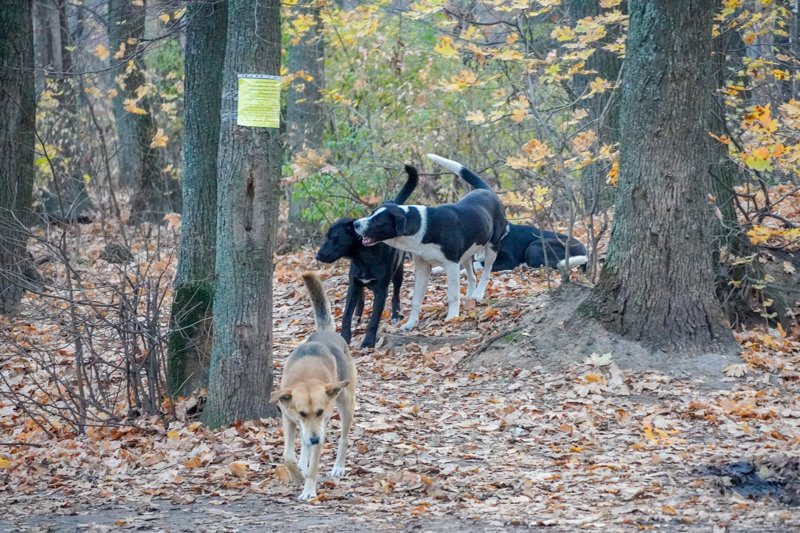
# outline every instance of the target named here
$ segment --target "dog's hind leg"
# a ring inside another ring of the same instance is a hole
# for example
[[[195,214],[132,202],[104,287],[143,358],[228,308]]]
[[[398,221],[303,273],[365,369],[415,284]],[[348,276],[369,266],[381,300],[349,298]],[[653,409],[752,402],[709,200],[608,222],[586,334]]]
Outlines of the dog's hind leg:
[[[407,331],[412,329],[418,324],[421,307],[431,272],[431,264],[415,255],[414,260],[415,265],[414,288],[412,299],[411,310],[409,320],[400,329]]]
[[[466,271],[467,283],[467,297],[472,299],[476,286],[476,278],[474,269],[473,264],[473,256],[469,256],[461,259],[461,267]]]
[[[345,471],[345,462],[349,439],[349,434],[353,420],[355,401],[350,392],[343,390],[337,399],[338,407],[341,419],[341,433],[338,445],[336,460],[330,474],[333,477],[340,477],[344,475]]]
[[[482,273],[476,290],[473,295],[475,300],[479,302],[483,300],[494,262],[497,256],[497,252],[490,244],[486,246],[484,265],[484,269]]]
[[[448,311],[445,320],[450,320],[459,316],[460,304],[460,263],[450,263],[445,265],[445,267],[447,278],[447,289]]]
[[[305,473],[303,489],[298,499],[303,501],[317,497],[316,488],[317,479],[319,472],[319,464],[321,451],[323,446],[322,441],[318,444],[307,447],[308,467]]]

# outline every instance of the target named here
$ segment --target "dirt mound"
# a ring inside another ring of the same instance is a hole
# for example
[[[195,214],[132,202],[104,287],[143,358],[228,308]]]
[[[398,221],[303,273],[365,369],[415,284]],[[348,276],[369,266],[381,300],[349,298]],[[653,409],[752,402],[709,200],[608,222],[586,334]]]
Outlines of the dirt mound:
[[[577,316],[576,309],[589,296],[591,289],[573,282],[535,297],[531,302],[529,312],[522,315],[516,326],[488,340],[465,361],[471,368],[512,367],[528,368],[541,367],[550,371],[558,371],[571,363],[583,361],[593,354],[601,355],[610,353],[619,368],[637,371],[655,371],[678,378],[696,378],[713,387],[726,386],[718,380],[724,376],[721,370],[732,364],[741,362],[739,355],[711,353],[688,357],[654,350],[610,332],[594,320]]]

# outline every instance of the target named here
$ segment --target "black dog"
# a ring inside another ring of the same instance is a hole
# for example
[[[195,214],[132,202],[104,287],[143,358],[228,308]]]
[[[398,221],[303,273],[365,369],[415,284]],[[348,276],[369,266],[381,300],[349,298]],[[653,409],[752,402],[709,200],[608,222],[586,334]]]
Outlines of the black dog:
[[[492,266],[492,271],[513,270],[517,265],[525,264],[533,268],[545,266],[553,268],[565,268],[566,244],[569,243],[569,268],[585,265],[588,261],[586,248],[577,239],[569,239],[567,235],[541,229],[531,226],[509,224],[510,228],[509,233],[502,239],[497,257]]]
[[[443,266],[447,275],[448,320],[459,316],[459,264],[467,270],[467,296],[479,301],[483,298],[500,241],[507,231],[507,224],[502,203],[487,183],[476,174],[459,163],[433,154],[427,154],[430,159],[458,175],[472,186],[473,190],[456,203],[432,207],[386,202],[368,216],[355,221],[354,226],[357,233],[361,236],[363,244],[370,246],[382,242],[413,254],[415,265],[415,282],[409,321],[401,328],[408,331],[418,324],[421,307],[433,264],[439,264]],[[477,285],[471,259],[476,252],[483,252],[487,267]]]
[[[317,260],[326,263],[331,263],[343,257],[350,259],[349,283],[342,323],[341,335],[349,343],[351,339],[351,325],[354,311],[360,320],[364,304],[364,287],[369,288],[374,294],[373,309],[361,347],[374,347],[381,316],[383,312],[390,282],[393,286],[392,307],[392,321],[396,322],[403,318],[400,312],[400,290],[403,279],[403,268],[404,252],[384,244],[368,247],[363,245],[360,237],[356,234],[353,218],[343,218],[336,221],[326,233],[326,240],[316,255]],[[395,199],[397,203],[405,202],[417,186],[418,180],[417,169],[406,164],[405,169],[408,175],[407,181]]]

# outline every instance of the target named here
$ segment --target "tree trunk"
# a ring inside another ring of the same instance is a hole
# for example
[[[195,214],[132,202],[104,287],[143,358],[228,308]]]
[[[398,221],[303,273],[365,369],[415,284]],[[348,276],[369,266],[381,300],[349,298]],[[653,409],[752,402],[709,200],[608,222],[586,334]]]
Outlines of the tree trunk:
[[[322,96],[321,91],[324,87],[324,39],[322,34],[323,24],[320,14],[320,7],[313,3],[309,6],[296,5],[291,7],[293,17],[311,17],[316,23],[300,36],[298,42],[292,42],[289,48],[287,61],[289,73],[302,75],[294,80],[287,90],[287,142],[289,151],[292,156],[305,149],[311,148],[318,149],[322,147],[324,126],[324,114],[321,102]],[[286,190],[288,205],[288,225],[287,232],[289,241],[292,246],[300,245],[306,238],[308,231],[302,217],[302,210],[308,206],[297,198],[294,185],[287,185]]]
[[[185,395],[207,385],[211,340],[211,327],[216,238],[217,182],[217,157],[220,135],[220,111],[227,25],[227,2],[213,4],[197,3],[188,4],[186,16],[189,22],[186,31],[182,199],[183,208],[179,257],[172,310],[168,363],[168,381],[170,392],[176,395]]]
[[[580,311],[599,319],[606,328],[651,347],[681,354],[736,351],[737,347],[714,291],[714,274],[711,249],[711,211],[708,204],[709,117],[715,85],[711,52],[711,24],[715,5],[712,0],[692,1],[631,0],[625,79],[621,103],[621,151],[617,206],[608,255],[597,286]]]
[[[117,129],[118,163],[120,180],[123,184],[134,187],[131,209],[131,223],[145,220],[160,221],[165,213],[180,210],[180,203],[178,183],[161,170],[166,166],[161,148],[152,144],[158,130],[151,110],[151,100],[147,91],[140,45],[144,33],[146,9],[144,2],[134,3],[129,0],[109,0],[109,45],[112,63],[119,65],[114,69],[117,95],[113,99],[113,108]]]
[[[34,66],[32,4],[31,0],[4,0],[0,5],[0,99],[0,313],[7,314],[15,311],[22,297],[28,271],[31,267],[28,260],[26,225],[31,205],[34,170],[35,115]]]
[[[591,119],[596,125],[597,147],[607,144],[615,144],[619,139],[619,95],[618,90],[604,92],[581,101],[589,113]],[[609,208],[613,202],[613,188],[606,184],[607,164],[593,163],[584,168],[581,175],[581,188],[584,201],[584,213],[592,215]],[[608,38],[598,42],[594,53],[587,59],[586,70],[596,71],[590,75],[575,75],[575,93],[581,95],[588,92],[588,83],[598,76],[614,83],[618,78],[623,61],[615,54],[600,47],[603,43],[614,41]],[[606,11],[599,6],[597,0],[575,0],[570,5],[573,20],[597,16]]]
[[[216,280],[214,299],[215,338],[209,374],[209,394],[204,416],[206,423],[213,427],[229,423],[237,419],[250,419],[275,415],[277,410],[268,402],[272,384],[272,299],[273,251],[276,238],[282,148],[278,129],[246,127],[236,125],[237,74],[278,74],[280,67],[280,2],[276,0],[230,0],[224,72],[218,167],[218,195]]]

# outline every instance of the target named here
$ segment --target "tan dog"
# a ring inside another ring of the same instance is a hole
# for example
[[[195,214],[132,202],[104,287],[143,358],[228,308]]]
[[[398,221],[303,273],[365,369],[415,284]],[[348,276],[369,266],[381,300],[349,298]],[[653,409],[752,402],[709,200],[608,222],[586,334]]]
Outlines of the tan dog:
[[[340,437],[336,460],[330,476],[338,477],[344,474],[349,431],[351,427],[355,408],[356,370],[346,342],[335,331],[329,303],[319,277],[314,273],[307,272],[302,275],[313,306],[317,331],[291,353],[284,366],[280,389],[272,393],[270,400],[279,403],[282,413],[285,449],[283,455],[285,464],[295,481],[305,480],[299,500],[308,500],[316,497],[316,487],[321,452],[324,442],[326,425],[333,413],[334,402],[340,414],[342,432]],[[295,436],[298,425],[300,429],[301,449],[299,469],[295,452]]]

